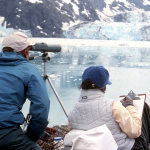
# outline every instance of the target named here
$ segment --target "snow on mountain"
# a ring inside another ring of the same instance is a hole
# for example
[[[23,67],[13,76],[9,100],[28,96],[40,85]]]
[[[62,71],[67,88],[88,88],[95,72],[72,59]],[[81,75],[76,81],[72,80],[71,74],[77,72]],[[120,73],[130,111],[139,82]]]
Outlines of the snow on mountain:
[[[62,0],[62,2],[67,4],[70,5],[72,6],[70,7],[72,7],[75,14],[79,15],[79,9],[78,5],[74,3],[70,0]],[[78,1],[77,0],[77,2],[78,2]]]
[[[43,3],[43,1],[41,0],[25,0],[31,3]]]
[[[143,5],[150,5],[150,1],[148,0],[143,0]]]

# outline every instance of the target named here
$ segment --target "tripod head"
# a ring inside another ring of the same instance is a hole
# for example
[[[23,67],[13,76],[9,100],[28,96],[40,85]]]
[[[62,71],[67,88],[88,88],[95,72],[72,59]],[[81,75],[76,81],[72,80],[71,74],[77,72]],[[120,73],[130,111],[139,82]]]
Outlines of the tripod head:
[[[43,52],[43,54],[41,56],[44,63],[44,69],[43,78],[46,83],[46,79],[48,78],[48,75],[46,73],[46,62],[49,61],[50,61],[50,57],[49,57],[47,52]]]
[[[41,55],[43,62],[45,62],[50,61],[50,57],[49,57],[47,52],[45,52]]]

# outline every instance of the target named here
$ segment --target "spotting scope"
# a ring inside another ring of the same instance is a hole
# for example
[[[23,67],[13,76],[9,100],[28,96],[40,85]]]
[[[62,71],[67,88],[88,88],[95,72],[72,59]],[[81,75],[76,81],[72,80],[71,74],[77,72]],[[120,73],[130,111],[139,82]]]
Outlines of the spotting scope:
[[[43,53],[46,52],[55,52],[53,53],[58,52],[62,51],[61,50],[61,46],[59,45],[49,45],[45,43],[41,42],[43,43],[36,43],[35,45],[31,46],[30,52],[31,51],[38,51]]]

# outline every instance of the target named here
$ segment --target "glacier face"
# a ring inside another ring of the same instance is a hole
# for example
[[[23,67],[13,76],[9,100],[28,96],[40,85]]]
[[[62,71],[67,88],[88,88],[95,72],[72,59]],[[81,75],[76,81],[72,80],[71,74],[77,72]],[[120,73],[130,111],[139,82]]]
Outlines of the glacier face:
[[[149,41],[150,39],[150,13],[141,11],[141,12],[124,13],[119,15],[114,16],[114,18],[118,18],[121,17],[119,18],[125,21],[123,22],[102,22],[98,21],[92,22],[85,22],[69,28],[69,29],[64,31],[64,36],[68,38],[90,39],[110,40],[120,40],[139,41]],[[123,18],[123,17],[127,19],[126,20],[124,19]]]
[[[97,23],[93,22],[92,24],[91,22],[89,23],[81,24],[71,28],[68,30],[64,31],[64,36],[68,38],[72,38],[87,39],[91,39],[108,40],[119,40],[138,41],[149,41],[150,39],[150,24],[145,23]]]

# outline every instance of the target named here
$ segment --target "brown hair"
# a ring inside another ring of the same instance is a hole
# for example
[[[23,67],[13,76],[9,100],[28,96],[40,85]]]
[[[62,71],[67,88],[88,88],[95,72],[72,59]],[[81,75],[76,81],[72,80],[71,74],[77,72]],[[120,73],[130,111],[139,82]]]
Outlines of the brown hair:
[[[2,50],[4,52],[14,52],[14,49],[10,47],[3,47]],[[21,54],[23,57],[27,58],[26,57],[25,51],[28,47],[32,47],[30,46],[27,47],[23,50],[15,53]]]
[[[99,89],[101,88],[92,83],[93,82],[89,79],[85,79],[87,80],[84,80],[80,86],[80,88],[85,90],[92,89]]]
[[[95,83],[94,85],[90,79],[85,79],[87,80],[84,80],[81,84],[79,88],[82,89],[86,90],[91,89],[98,89],[105,93],[106,89],[106,86],[102,88],[95,85]]]
[[[14,49],[10,47],[3,47],[2,50],[4,52],[14,52]]]

